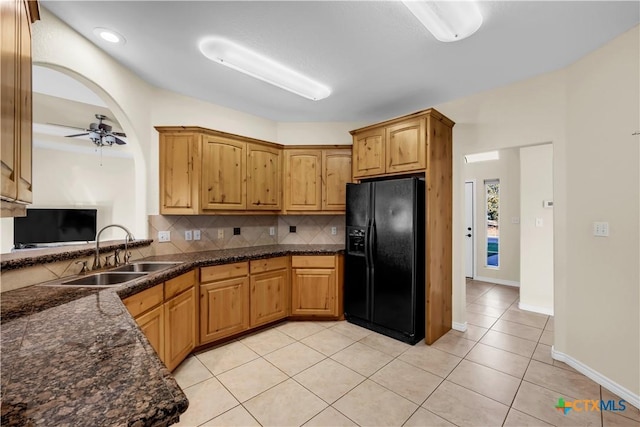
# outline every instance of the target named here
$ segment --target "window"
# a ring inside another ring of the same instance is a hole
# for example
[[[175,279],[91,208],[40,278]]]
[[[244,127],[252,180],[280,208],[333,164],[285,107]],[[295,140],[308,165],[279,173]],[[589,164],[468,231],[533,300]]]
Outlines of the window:
[[[486,262],[486,266],[491,267],[499,267],[499,179],[493,180],[484,180],[486,200],[486,232],[487,240],[486,251],[487,257]]]

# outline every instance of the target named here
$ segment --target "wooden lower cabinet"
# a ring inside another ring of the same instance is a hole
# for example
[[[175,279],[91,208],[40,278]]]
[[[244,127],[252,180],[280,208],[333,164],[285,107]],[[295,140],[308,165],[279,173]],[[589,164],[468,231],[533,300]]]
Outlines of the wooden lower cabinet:
[[[165,329],[164,309],[162,305],[160,305],[150,311],[134,319],[162,361],[164,362],[164,351]]]
[[[292,256],[291,315],[298,316],[338,317],[342,316],[341,292],[342,284],[342,258],[338,256]]]
[[[200,284],[200,344],[208,343],[245,330],[249,327],[249,277],[242,277],[208,283]]]
[[[250,298],[251,312],[251,320],[250,324],[252,327],[264,324],[287,317],[288,313],[288,294],[287,290],[288,286],[288,271],[285,269],[256,274],[251,276],[251,294]]]
[[[196,292],[195,287],[192,287],[175,297],[164,303],[165,331],[165,347],[164,352],[165,358],[164,363],[170,371],[176,368],[190,353],[195,348],[196,342]]]

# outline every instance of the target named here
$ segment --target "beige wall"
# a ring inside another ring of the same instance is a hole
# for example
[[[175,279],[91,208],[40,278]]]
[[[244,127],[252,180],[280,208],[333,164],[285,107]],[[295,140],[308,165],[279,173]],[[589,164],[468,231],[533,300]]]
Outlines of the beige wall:
[[[464,227],[464,154],[494,149],[553,143],[554,299],[555,318],[554,349],[586,367],[584,371],[600,381],[620,386],[619,392],[640,404],[640,336],[639,205],[640,181],[638,176],[639,142],[631,133],[640,129],[638,99],[639,89],[640,37],[638,26],[569,67],[508,86],[436,106],[441,112],[454,120],[454,231]],[[464,241],[462,233],[454,235],[454,323],[464,323]],[[591,235],[593,221],[609,221],[612,235],[608,238],[596,238]]]
[[[515,149],[506,149],[499,152],[500,160],[464,164],[464,181],[475,180],[476,215],[474,228],[475,232],[475,280],[487,280],[517,287],[520,281],[520,225],[511,221],[520,216],[520,172],[519,151]],[[499,268],[486,266],[486,241],[487,237],[486,216],[486,197],[484,185],[484,180],[500,179],[499,220]]]
[[[556,349],[577,359],[639,395],[640,391],[640,183],[640,137],[631,135],[640,129],[640,33],[637,27],[567,69],[567,97],[568,101],[566,174],[567,178],[567,217],[566,232],[569,237],[569,246],[563,262],[567,266],[566,286],[556,290]],[[593,221],[608,221],[610,226],[610,237],[593,237],[592,230]]]
[[[543,201],[553,201],[553,146],[548,144],[538,146],[528,147],[520,149],[520,215],[521,245],[520,268],[520,308],[553,315],[554,311],[553,302],[554,285],[553,270],[554,263],[553,244],[553,208],[543,207]],[[541,224],[536,223],[537,219],[543,220]]]

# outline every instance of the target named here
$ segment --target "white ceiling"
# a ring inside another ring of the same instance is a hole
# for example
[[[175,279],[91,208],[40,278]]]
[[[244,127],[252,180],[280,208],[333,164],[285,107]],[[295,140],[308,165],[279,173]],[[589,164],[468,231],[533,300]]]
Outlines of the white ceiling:
[[[640,22],[640,2],[636,1],[481,1],[480,6],[485,22],[475,35],[455,43],[437,42],[400,1],[256,1],[63,1],[41,0],[42,5],[146,81],[163,88],[277,121],[377,121],[401,115],[564,67],[634,26]],[[209,61],[198,50],[198,40],[211,35],[223,36],[283,63],[332,88],[332,94],[322,101],[310,101]],[[94,27],[106,27],[125,35],[126,45],[110,45],[93,35]]]

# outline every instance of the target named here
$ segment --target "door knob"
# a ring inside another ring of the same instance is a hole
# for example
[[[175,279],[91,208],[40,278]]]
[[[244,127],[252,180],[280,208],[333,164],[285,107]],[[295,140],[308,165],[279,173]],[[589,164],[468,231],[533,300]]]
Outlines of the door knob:
[[[467,237],[471,237],[472,235],[470,233],[465,236]]]

